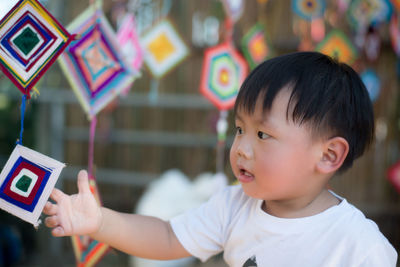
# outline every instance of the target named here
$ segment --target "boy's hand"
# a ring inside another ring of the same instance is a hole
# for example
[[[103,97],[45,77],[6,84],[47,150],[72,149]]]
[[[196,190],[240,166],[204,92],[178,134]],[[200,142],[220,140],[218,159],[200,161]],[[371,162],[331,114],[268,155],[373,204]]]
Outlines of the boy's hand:
[[[54,228],[52,231],[53,236],[85,235],[91,234],[97,232],[101,226],[102,218],[101,210],[89,188],[88,177],[87,172],[82,170],[78,175],[78,194],[72,195],[70,196],[57,189],[53,190],[50,197],[57,203],[47,202],[44,208],[43,213],[50,216],[45,219],[45,224],[47,227]]]

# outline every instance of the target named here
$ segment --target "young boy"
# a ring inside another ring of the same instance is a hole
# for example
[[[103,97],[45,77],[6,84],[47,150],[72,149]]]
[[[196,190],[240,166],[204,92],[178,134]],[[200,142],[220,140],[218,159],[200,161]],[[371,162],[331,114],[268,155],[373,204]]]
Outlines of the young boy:
[[[397,253],[375,224],[344,199],[327,189],[327,184],[336,172],[348,169],[372,141],[374,129],[372,106],[367,91],[356,73],[348,66],[337,62],[322,54],[314,52],[300,52],[274,58],[263,63],[250,74],[241,87],[235,106],[236,136],[230,152],[230,160],[233,172],[241,185],[230,186],[201,206],[167,222],[151,217],[119,213],[97,205],[89,189],[86,171],[81,171],[78,176],[78,194],[69,196],[54,188],[51,197],[57,204],[47,203],[44,211],[48,216],[45,221],[54,236],[63,236],[76,234],[89,236],[125,252],[141,257],[156,259],[174,259],[192,255],[204,260],[224,250],[224,260],[232,266],[396,266]]]

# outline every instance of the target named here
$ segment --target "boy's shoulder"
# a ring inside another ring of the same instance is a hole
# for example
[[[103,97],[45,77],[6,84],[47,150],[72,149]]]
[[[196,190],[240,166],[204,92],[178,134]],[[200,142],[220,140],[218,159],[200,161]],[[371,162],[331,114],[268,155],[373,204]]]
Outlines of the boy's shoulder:
[[[353,205],[347,202],[346,199],[343,199],[341,204],[342,208],[342,216],[337,217],[337,221],[331,222],[334,224],[340,224],[339,229],[350,243],[352,239],[354,243],[355,242],[368,246],[372,244],[376,244],[380,241],[388,241],[385,237],[380,231],[378,225],[373,221],[365,216],[363,212]]]
[[[383,261],[383,259],[397,259],[397,253],[385,236],[380,232],[379,228],[375,222],[367,218],[362,211],[357,208],[343,199],[341,204],[342,210],[340,214],[333,220],[331,229],[334,229],[334,235],[331,235],[331,241],[339,245],[346,247],[348,257],[357,257],[359,262],[363,262],[367,261],[371,262],[378,261]],[[383,264],[382,266],[392,266]]]

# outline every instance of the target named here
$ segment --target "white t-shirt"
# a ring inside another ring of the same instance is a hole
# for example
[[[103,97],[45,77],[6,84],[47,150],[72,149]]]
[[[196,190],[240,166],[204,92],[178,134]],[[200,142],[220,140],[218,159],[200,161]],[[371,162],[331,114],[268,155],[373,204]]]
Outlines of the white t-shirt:
[[[330,208],[319,214],[309,217],[289,219],[279,218],[268,214],[261,209],[262,200],[254,199],[246,196],[240,185],[229,187],[213,197],[200,207],[172,219],[171,226],[178,239],[188,252],[203,261],[207,260],[211,256],[224,250],[224,260],[232,267],[244,267],[257,266],[261,267],[302,266],[312,267],[345,266],[377,266],[381,267],[390,266],[396,266],[397,254],[393,247],[380,232],[376,224],[364,216],[362,212],[343,199],[339,205]]]

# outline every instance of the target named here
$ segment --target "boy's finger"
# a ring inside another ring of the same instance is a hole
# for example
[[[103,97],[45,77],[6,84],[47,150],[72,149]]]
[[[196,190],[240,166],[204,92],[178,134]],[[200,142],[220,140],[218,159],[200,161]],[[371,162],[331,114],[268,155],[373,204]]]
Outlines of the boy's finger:
[[[89,185],[88,176],[87,172],[85,170],[81,170],[78,175],[78,189],[79,193],[91,193]]]
[[[57,213],[58,207],[58,206],[48,201],[45,205],[43,211],[44,214],[49,215],[53,215]]]
[[[59,202],[61,199],[65,194],[60,190],[56,188],[54,188],[50,196],[51,198],[52,199],[57,202]]]
[[[55,227],[52,231],[52,235],[56,237],[60,237],[65,236],[65,234],[64,229],[60,226]]]
[[[47,217],[45,220],[45,225],[48,227],[52,228],[58,226],[59,223],[58,220],[57,216],[49,216],[51,217]]]

